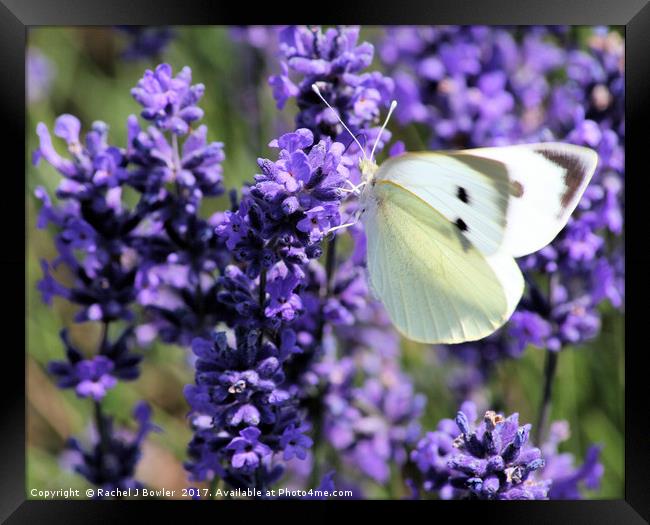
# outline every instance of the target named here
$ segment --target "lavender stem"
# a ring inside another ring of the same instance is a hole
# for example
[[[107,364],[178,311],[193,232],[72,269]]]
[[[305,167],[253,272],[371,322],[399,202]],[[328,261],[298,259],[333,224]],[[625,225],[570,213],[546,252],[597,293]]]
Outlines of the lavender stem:
[[[109,437],[107,431],[106,424],[106,420],[103,414],[100,400],[94,402],[95,408],[95,419],[100,441],[100,448],[105,455],[108,449],[108,441]],[[108,338],[108,332],[109,322],[105,321],[102,324],[102,333],[98,349],[98,355],[103,350]]]
[[[552,388],[553,383],[556,373],[559,352],[547,350],[546,355],[544,373],[544,381],[542,401],[541,401],[536,429],[536,442],[539,446],[544,436],[546,427],[551,406]]]

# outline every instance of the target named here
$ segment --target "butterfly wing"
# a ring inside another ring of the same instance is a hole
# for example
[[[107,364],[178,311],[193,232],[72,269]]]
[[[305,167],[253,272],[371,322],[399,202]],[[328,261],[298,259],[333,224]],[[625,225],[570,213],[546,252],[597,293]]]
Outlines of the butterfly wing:
[[[435,152],[409,153],[387,160],[380,168],[375,177],[377,182],[384,181],[391,182],[418,196],[451,222],[460,225],[466,238],[485,255],[503,251],[517,257],[537,251],[552,241],[565,224],[579,201],[596,167],[598,155],[588,148],[560,143],[540,143],[535,144],[465,150],[454,152]]]
[[[441,214],[450,222],[460,224],[468,240],[483,253],[490,254],[496,252],[502,243],[505,229],[510,185],[507,171],[501,162],[479,157],[438,152],[423,152],[421,153],[409,153],[389,159],[381,165],[375,177],[376,182],[387,181],[393,183],[416,195]]]
[[[365,211],[362,217],[366,228],[369,278],[372,289],[385,306],[394,325],[409,339],[427,343],[456,343],[479,339],[492,333],[510,317],[523,292],[523,279],[517,265],[511,256],[501,251],[486,256],[466,238],[456,224],[448,220],[418,196],[388,181],[379,181],[365,204]]]

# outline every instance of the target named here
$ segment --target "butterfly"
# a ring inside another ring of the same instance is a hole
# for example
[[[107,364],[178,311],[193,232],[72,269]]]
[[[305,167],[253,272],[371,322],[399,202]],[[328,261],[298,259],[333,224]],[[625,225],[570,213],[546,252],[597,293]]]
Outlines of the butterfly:
[[[494,332],[510,318],[523,294],[524,280],[515,258],[534,253],[549,244],[566,224],[584,192],[597,166],[598,155],[589,148],[556,142],[480,148],[464,150],[406,153],[390,158],[379,166],[373,160],[376,142],[369,157],[356,141],[364,155],[360,162],[363,181],[351,190],[359,194],[359,209],[367,240],[367,267],[371,289],[385,307],[393,324],[407,338],[418,342],[452,344],[481,339]],[[380,133],[380,137],[397,103],[393,102]],[[315,85],[313,90],[329,106]]]

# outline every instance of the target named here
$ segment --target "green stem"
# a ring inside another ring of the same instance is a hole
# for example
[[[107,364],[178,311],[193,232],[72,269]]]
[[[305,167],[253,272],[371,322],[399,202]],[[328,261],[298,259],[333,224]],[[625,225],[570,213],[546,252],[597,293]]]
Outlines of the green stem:
[[[321,292],[321,297],[323,304],[325,299],[331,294],[332,290],[336,267],[336,242],[337,236],[334,236],[328,243],[326,254],[325,266],[326,272],[326,283],[324,288]],[[312,432],[314,443],[320,442],[323,424],[323,415],[324,411],[322,401],[322,396],[319,396],[313,400],[313,406],[311,412],[313,429]],[[316,448],[314,446],[313,465],[310,477],[310,487],[315,488],[319,486],[321,474],[321,462],[317,456]],[[325,324],[322,313],[317,334],[320,344],[324,335]]]
[[[210,499],[216,499],[216,492],[217,490],[220,486],[221,478],[215,475],[212,480],[211,480],[209,489],[210,493]]]
[[[546,350],[546,357],[544,371],[544,382],[542,400],[541,400],[537,424],[535,433],[536,439],[536,445],[540,446],[545,435],[547,422],[551,407],[552,389],[554,379],[556,374],[559,352],[555,351]]]
[[[106,419],[103,413],[100,401],[95,401],[94,403],[96,424],[99,436],[100,442],[100,448],[105,455],[108,451],[108,440],[109,442],[108,430],[106,424]]]
[[[177,175],[181,168],[180,156],[179,149],[178,138],[176,134],[172,132],[171,136],[172,140],[172,158],[174,166],[174,179]]]
[[[107,454],[109,442],[108,429],[106,425],[106,419],[102,411],[101,402],[95,400],[94,407],[95,419],[100,441],[100,448],[103,454]],[[109,323],[105,321],[102,325],[102,332],[97,353],[99,354],[107,342],[108,336]]]
[[[325,296],[328,296],[331,292],[332,285],[336,267],[336,251],[337,237],[339,236],[334,236],[329,242],[327,247],[325,267],[326,269],[326,283]]]

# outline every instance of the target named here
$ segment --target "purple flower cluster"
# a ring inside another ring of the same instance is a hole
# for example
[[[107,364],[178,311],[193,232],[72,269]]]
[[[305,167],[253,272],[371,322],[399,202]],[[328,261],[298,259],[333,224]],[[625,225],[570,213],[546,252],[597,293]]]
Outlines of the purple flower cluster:
[[[303,434],[307,429],[298,406],[296,392],[283,372],[294,355],[303,352],[293,327],[305,310],[299,290],[306,282],[308,261],[322,254],[321,243],[329,228],[340,223],[338,207],[342,194],[339,190],[347,176],[347,170],[341,163],[342,145],[325,138],[314,144],[312,131],[300,129],[271,142],[271,146],[280,149],[278,160],[258,159],[262,173],[255,177],[255,183],[247,189],[235,211],[226,211],[215,225],[215,234],[233,255],[235,261],[226,267],[218,281],[217,301],[223,310],[222,320],[235,331],[237,351],[228,351],[225,334],[217,335],[217,350],[207,355],[206,342],[194,341],[193,348],[198,357],[196,385],[185,390],[197,431],[189,448],[194,461],[187,465],[197,480],[216,474],[236,486],[259,486],[262,482],[269,483],[282,472],[282,465],[271,467],[272,455],[277,454],[288,460],[295,456],[303,460],[312,440]],[[249,454],[244,462],[245,442],[260,453],[257,461]],[[208,429],[200,429],[195,422],[207,419],[210,423]],[[203,373],[206,366],[212,373]]]
[[[96,434],[93,439],[94,443],[86,449],[77,438],[70,438],[66,445],[65,461],[78,473],[84,477],[91,483],[104,491],[126,490],[130,488],[139,488],[143,485],[134,478],[136,466],[141,456],[141,446],[148,433],[161,431],[158,427],[151,422],[151,408],[144,402],[140,402],[134,407],[133,416],[138,424],[138,431],[134,434],[127,431],[116,431],[113,427],[112,418],[99,414],[99,424]]]
[[[216,231],[238,260],[246,265],[246,276],[254,278],[281,262],[287,271],[278,273],[277,278],[269,282],[268,292],[273,291],[271,302],[268,306],[269,317],[282,317],[288,320],[294,319],[298,304],[291,300],[291,293],[304,275],[302,268],[309,260],[322,255],[321,242],[330,229],[340,223],[339,205],[343,194],[341,188],[348,176],[348,171],[342,163],[343,145],[326,137],[315,144],[311,130],[301,128],[292,133],[288,133],[271,142],[270,146],[279,149],[278,160],[258,159],[261,174],[255,176],[255,184],[249,188],[236,212],[226,212],[222,222],[216,226]],[[278,297],[284,299],[280,304]]]
[[[378,119],[381,108],[389,105],[393,87],[392,80],[378,72],[361,72],[372,63],[374,48],[369,42],[358,43],[359,27],[343,27],[331,28],[324,31],[317,27],[290,26],[279,32],[279,40],[281,73],[269,79],[278,108],[282,109],[289,98],[295,98],[299,109],[296,119],[296,126],[310,129],[318,140],[322,134],[340,142],[348,143],[350,139],[331,110],[323,105],[312,89],[312,84],[317,84],[322,94],[354,134],[365,131],[367,141],[374,140],[378,132],[377,128],[370,130],[368,125]]]
[[[131,335],[134,331],[141,343],[149,342],[158,335],[163,341],[187,344],[196,336],[209,333],[220,313],[217,298],[218,277],[214,273],[225,267],[227,259],[212,224],[198,215],[203,197],[221,195],[223,148],[221,143],[208,141],[206,126],[192,127],[204,114],[197,104],[205,90],[201,84],[192,85],[189,67],[174,76],[169,65],[164,64],[148,72],[133,90],[133,95],[143,107],[142,116],[153,123],[146,131],[141,128],[135,116],[128,118],[128,143],[125,149],[108,144],[108,126],[102,122],[95,122],[82,143],[80,138],[81,124],[73,115],[63,115],[55,121],[54,134],[67,144],[68,158],[58,154],[46,125],[40,123],[37,128],[40,146],[33,156],[36,163],[43,158],[63,176],[56,192],[59,203],[55,205],[43,188],[37,188],[36,195],[42,204],[37,226],[43,228],[52,223],[57,228],[54,240],[58,255],[53,262],[41,261],[44,276],[37,286],[47,304],[55,295],[81,306],[74,320],[103,322],[103,337],[95,356],[86,358],[68,340],[64,331],[62,335],[68,360],[50,362],[49,369],[61,388],[74,388],[78,396],[94,398],[97,410],[96,421],[104,450],[112,444],[112,427],[101,413],[101,401],[118,380],[132,380],[138,377],[140,356],[130,353]],[[109,325],[119,321],[135,322],[135,312],[142,310],[145,318],[136,326],[128,326],[114,343],[109,338]],[[128,207],[122,197],[125,189],[135,190],[140,198],[134,206]],[[53,273],[64,266],[73,281],[67,287]],[[136,459],[141,438],[137,438],[129,454]]]
[[[410,378],[399,369],[399,365],[393,360],[383,363],[374,363],[379,366],[374,375],[366,369],[361,386],[354,386],[355,377],[358,373],[357,366],[353,357],[344,357],[332,364],[322,363],[320,369],[327,368],[329,373],[323,377],[331,383],[324,400],[326,411],[324,423],[326,437],[335,450],[339,451],[348,464],[378,483],[385,483],[390,479],[391,465],[403,466],[408,458],[408,448],[416,443],[420,433],[419,419],[422,413],[426,400],[421,394],[416,394]]]
[[[217,476],[235,487],[254,487],[261,490],[280,476],[283,471],[282,464],[274,459],[290,460],[294,457],[304,460],[313,441],[305,434],[309,429],[301,420],[295,397],[287,392],[283,365],[296,349],[292,344],[290,331],[284,332],[279,347],[264,339],[259,331],[239,327],[235,330],[236,348],[229,347],[225,333],[216,333],[213,340],[195,339],[192,350],[198,358],[196,362],[196,384],[185,387],[185,395],[192,409],[191,419],[195,434],[189,446],[190,461],[186,464],[195,480],[210,479]]]
[[[592,490],[598,490],[605,469],[600,461],[601,446],[595,445],[590,446],[586,451],[584,462],[579,466],[574,465],[575,459],[572,454],[565,452],[559,452],[558,445],[568,439],[570,434],[568,421],[556,421],[550,424],[548,438],[541,446],[542,453],[546,461],[544,468],[535,474],[540,480],[548,480],[552,482],[549,492],[549,499],[569,499],[574,500],[583,498],[585,494],[585,489]]]
[[[472,402],[465,402],[454,421],[447,419],[441,420],[436,431],[427,433],[412,454],[412,459],[423,474],[425,491],[437,491],[442,499],[499,499],[504,500],[527,499],[547,499],[551,481],[537,481],[531,475],[545,466],[540,449],[530,446],[528,439],[531,425],[519,426],[517,412],[506,418],[492,411],[487,411],[479,424],[475,426],[473,422],[477,419],[476,407]]]
[[[124,150],[107,144],[107,124],[95,122],[83,145],[79,140],[80,122],[70,114],[57,118],[54,133],[66,141],[71,159],[62,158],[55,150],[49,132],[43,123],[36,128],[41,142],[34,161],[44,158],[64,176],[56,195],[66,203],[61,207],[54,207],[44,189],[38,188],[35,195],[43,202],[38,227],[53,223],[59,230],[55,239],[59,255],[53,264],[42,262],[45,277],[38,285],[46,303],[57,294],[82,306],[76,320],[109,321],[132,318],[131,305],[135,299],[147,309],[148,322],[137,330],[148,339],[159,333],[165,341],[187,343],[213,325],[216,310],[214,270],[225,266],[220,242],[211,223],[197,215],[203,196],[218,196],[223,192],[222,179],[223,144],[207,141],[207,127],[199,126],[193,130],[189,126],[203,115],[196,104],[204,91],[201,84],[192,85],[190,68],[185,68],[174,78],[169,65],[163,64],[154,71],[148,70],[132,94],[144,107],[142,116],[156,124],[143,131],[133,115],[128,120],[129,144]],[[77,280],[67,289],[52,276],[51,269],[65,263]],[[124,185],[140,192],[140,200],[133,209],[128,209],[121,200]]]
[[[482,422],[473,428],[472,422],[477,419],[476,404],[467,400],[461,406],[455,420],[444,419],[439,422],[435,431],[427,432],[410,455],[422,476],[422,487],[425,492],[434,494],[443,499],[581,499],[584,495],[582,488],[597,489],[604,470],[599,460],[600,447],[595,446],[590,447],[581,466],[575,468],[573,454],[558,452],[558,444],[569,438],[568,422],[558,421],[551,424],[548,440],[539,448],[533,447],[529,441],[530,425],[518,426],[518,417],[516,413],[506,418],[492,411],[487,411]]]
[[[117,26],[117,30],[119,31],[126,37],[127,43],[121,54],[122,58],[129,60],[135,60],[152,58],[157,59],[175,36],[175,32],[170,27],[132,26]]]
[[[395,94],[399,103],[395,114],[401,123],[422,122],[433,130],[432,146],[439,149],[462,148],[512,143],[539,131],[542,122],[537,114],[549,88],[545,74],[562,65],[563,56],[560,48],[546,41],[546,28],[531,28],[517,41],[511,29],[481,26],[445,26],[441,27],[402,27],[391,29],[380,50],[381,59],[392,69],[396,87]]]
[[[130,164],[129,185],[141,193],[140,207],[147,217],[139,224],[133,246],[141,258],[135,280],[138,302],[146,308],[147,322],[137,330],[145,341],[159,335],[163,341],[188,345],[197,335],[208,335],[219,317],[219,306],[216,300],[217,281],[216,270],[223,270],[229,259],[224,252],[223,244],[214,231],[215,216],[206,220],[198,214],[204,197],[216,197],[223,193],[221,162],[225,159],[222,143],[208,141],[206,125],[192,126],[203,116],[203,110],[196,105],[205,91],[202,84],[192,84],[190,68],[185,67],[174,77],[169,65],[161,64],[154,71],[148,70],[132,91],[134,98],[143,106],[142,117],[154,124],[144,131],[135,117],[131,116],[128,121],[129,143],[127,151]]]
[[[69,340],[66,329],[61,332],[61,338],[66,348],[67,361],[53,361],[49,363],[48,370],[57,380],[58,388],[74,388],[79,397],[90,397],[96,401],[101,401],[109,390],[117,384],[117,380],[135,380],[139,375],[139,366],[142,356],[130,352],[128,339],[133,330],[127,329],[117,340],[112,343],[104,339],[98,354],[89,359],[85,359],[80,351]]]
[[[124,152],[107,144],[108,127],[103,122],[96,122],[86,136],[85,145],[80,142],[80,122],[72,115],[63,115],[56,120],[54,133],[66,141],[71,159],[61,157],[53,146],[49,132],[43,123],[39,123],[37,130],[41,145],[34,155],[35,163],[43,158],[63,176],[56,193],[65,204],[61,206],[54,206],[44,188],[36,188],[36,196],[43,202],[37,225],[40,229],[51,223],[57,227],[55,244],[60,256],[51,264],[41,261],[44,277],[38,285],[45,302],[49,304],[53,296],[57,295],[81,306],[76,318],[78,322],[90,320],[107,322],[132,318],[130,306],[134,298],[133,284],[136,271],[129,258],[128,240],[140,220],[139,214],[124,207],[121,200],[122,187],[127,177]],[[66,265],[76,280],[71,287],[67,288],[52,276],[51,270],[62,264]]]
[[[621,310],[624,302],[623,249],[620,237],[606,243],[607,232],[619,237],[622,232],[623,183],[624,171],[624,94],[623,43],[620,35],[603,29],[596,29],[590,38],[588,51],[574,50],[567,53],[567,81],[552,90],[548,119],[553,135],[573,143],[591,147],[599,153],[599,166],[574,216],[553,244],[521,261],[522,268],[530,273],[551,274],[548,293],[542,293],[532,288],[522,306],[522,312],[511,322],[511,333],[522,347],[530,342],[554,351],[593,338],[600,330],[599,304],[606,300]]]
[[[160,131],[170,131],[179,136],[187,134],[192,123],[201,119],[204,111],[197,106],[198,101],[202,98],[205,89],[203,84],[191,85],[191,69],[185,66],[174,78],[170,64],[160,64],[154,71],[148,69],[142,78],[132,90],[132,94],[136,101],[144,107],[140,115],[145,119],[153,122]]]
[[[55,76],[56,70],[53,63],[36,47],[30,46],[27,52],[26,61],[26,85],[27,99],[30,104],[37,103],[44,99],[48,95]]]
[[[41,261],[44,275],[38,286],[45,302],[49,303],[53,296],[60,296],[80,306],[75,322],[95,321],[103,323],[103,335],[96,356],[87,359],[69,341],[65,330],[60,334],[66,349],[67,361],[53,361],[48,365],[60,388],[74,388],[78,396],[93,398],[95,405],[98,442],[90,452],[84,452],[76,440],[70,440],[70,448],[78,452],[80,459],[75,469],[93,483],[102,487],[120,488],[131,484],[141,442],[150,427],[148,410],[138,408],[136,415],[143,427],[137,438],[131,443],[125,443],[114,434],[111,420],[102,414],[101,401],[118,380],[132,380],[138,377],[140,356],[131,353],[128,342],[132,329],[127,327],[113,343],[109,338],[109,325],[119,320],[132,321],[135,296],[136,257],[131,244],[135,229],[142,218],[141,210],[126,208],[122,201],[122,189],[128,178],[126,152],[107,143],[108,128],[103,122],[95,122],[84,143],[80,141],[80,121],[71,115],[63,115],[56,120],[54,133],[66,142],[70,158],[63,158],[54,148],[49,132],[42,122],[37,127],[41,145],[34,155],[35,163],[43,158],[63,176],[56,192],[60,204],[54,205],[45,190],[39,186],[35,192],[42,205],[37,224],[41,229],[52,223],[56,228],[54,242],[59,256],[51,263]],[[50,271],[61,266],[65,267],[73,279],[69,287],[56,280]]]

